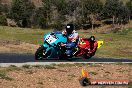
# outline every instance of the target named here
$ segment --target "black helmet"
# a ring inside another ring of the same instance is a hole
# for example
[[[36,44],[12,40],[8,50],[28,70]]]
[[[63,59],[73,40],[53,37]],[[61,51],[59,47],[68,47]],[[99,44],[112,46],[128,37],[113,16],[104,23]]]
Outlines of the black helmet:
[[[74,25],[72,24],[67,24],[66,27],[66,31],[69,35],[70,34],[72,33],[74,29]]]
[[[91,36],[90,39],[91,43],[93,41],[95,41],[95,37],[93,36]]]

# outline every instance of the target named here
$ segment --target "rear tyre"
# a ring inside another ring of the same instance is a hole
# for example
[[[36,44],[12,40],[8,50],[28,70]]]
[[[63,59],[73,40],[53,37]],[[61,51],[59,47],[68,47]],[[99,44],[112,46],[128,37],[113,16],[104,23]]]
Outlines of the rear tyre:
[[[89,59],[93,56],[95,55],[96,51],[90,54],[84,55],[85,60],[86,59]]]
[[[86,59],[89,59],[93,56],[89,55],[84,55],[82,56]]]
[[[96,52],[96,51],[92,53],[92,56],[94,56]]]
[[[43,55],[45,51],[43,46],[42,46],[40,47],[39,47],[35,53],[35,59],[37,60],[41,60],[46,57]]]

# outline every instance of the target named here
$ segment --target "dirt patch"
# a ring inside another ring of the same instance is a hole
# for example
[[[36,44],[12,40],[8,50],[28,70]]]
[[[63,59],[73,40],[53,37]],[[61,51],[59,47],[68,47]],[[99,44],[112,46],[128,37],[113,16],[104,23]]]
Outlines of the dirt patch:
[[[0,41],[0,53],[34,53],[38,47],[38,45],[28,43],[17,41]]]
[[[55,66],[55,69],[50,69],[43,67],[38,66],[34,67],[29,68],[31,69],[22,68],[21,70],[17,71],[18,70],[8,72],[8,77],[10,77],[14,79],[11,81],[3,79],[0,79],[0,87],[3,88],[23,88],[49,88],[47,87],[54,88],[82,88],[82,87],[79,83],[79,78],[81,75],[81,69],[82,67],[86,69],[87,69],[90,74],[90,78],[93,79],[124,79],[131,80],[132,82],[132,70],[131,65],[127,64],[103,64],[85,65],[84,66],[81,64],[82,65],[78,64],[80,65],[66,66],[62,67],[58,66]],[[122,86],[124,87],[118,86],[108,86],[104,88],[129,88],[126,86]],[[100,86],[89,86],[86,88],[103,88]],[[0,69],[2,69],[1,67]]]
[[[124,55],[125,54],[131,56],[132,56],[132,51],[131,47],[124,47],[126,48],[118,49],[117,49],[120,53]]]

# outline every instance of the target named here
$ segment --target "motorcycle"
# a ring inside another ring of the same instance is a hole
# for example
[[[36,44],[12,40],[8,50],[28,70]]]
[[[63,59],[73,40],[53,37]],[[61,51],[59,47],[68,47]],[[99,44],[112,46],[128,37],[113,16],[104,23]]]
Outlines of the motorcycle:
[[[66,44],[67,42],[67,37],[63,35],[60,33],[56,34],[51,32],[49,34],[48,32],[45,36],[44,34],[44,44],[39,47],[35,53],[35,59],[37,60],[41,60],[45,58],[57,58],[63,56],[64,52],[64,50],[59,46],[62,44]]]
[[[81,56],[82,56],[86,59],[88,59],[95,55],[96,52],[98,48],[99,48],[103,45],[103,41],[96,41],[98,45],[96,47],[95,51],[91,53],[90,52],[90,41],[89,43],[88,39],[83,39],[83,37],[80,41],[79,45],[78,43],[78,48],[79,48],[76,54],[75,55],[76,57]]]
[[[76,48],[73,49],[69,47],[68,46],[67,51],[70,50],[68,51],[72,50],[73,51],[72,56],[69,57],[81,57],[79,56],[86,58],[84,59],[88,59],[95,55],[97,49],[101,47],[103,43],[103,41],[97,41],[97,45],[98,44],[95,51],[91,53],[90,52],[90,41],[89,43],[88,39],[80,38],[80,40]]]

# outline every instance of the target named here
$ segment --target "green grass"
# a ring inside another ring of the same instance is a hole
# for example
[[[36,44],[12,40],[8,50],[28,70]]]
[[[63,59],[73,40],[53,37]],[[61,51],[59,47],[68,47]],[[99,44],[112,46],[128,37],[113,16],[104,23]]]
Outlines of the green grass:
[[[9,80],[7,81],[12,81],[14,79],[8,76],[7,75],[8,71],[6,69],[2,69],[1,71],[0,69],[0,79]]]
[[[32,67],[40,69],[44,67],[43,65],[33,65]]]
[[[71,67],[75,65],[73,64],[65,63],[67,64],[60,63],[62,64],[56,64],[56,66],[61,67]]]
[[[99,73],[93,72],[88,72],[92,75],[97,75]]]
[[[45,65],[44,68],[47,69],[56,69],[56,67],[51,65]]]
[[[78,31],[80,36],[83,37],[87,37],[87,38],[91,36],[92,35],[94,35],[95,36],[97,40],[102,40],[104,41],[104,45],[99,49],[97,51],[95,56],[99,57],[116,58],[132,58],[132,27],[131,29],[123,30],[122,32],[114,33],[109,33],[105,34],[93,32],[85,31],[87,32]],[[35,44],[42,44],[43,42],[43,35],[47,33],[48,32],[52,31],[51,29],[47,30],[49,29],[44,30],[38,29],[34,29],[24,28],[26,29],[13,27],[0,26],[0,41],[4,40],[11,41],[18,41],[30,43]],[[29,52],[30,54],[30,51]]]
[[[35,44],[40,44],[41,43],[42,45],[43,41],[43,35],[51,30],[44,30],[36,29],[22,28],[8,27],[4,26],[0,26],[0,40],[5,40],[9,41],[7,40],[14,41],[18,41],[30,43]]]
[[[28,74],[33,74],[34,72],[30,69],[25,72]]]
[[[31,65],[23,65],[22,67],[26,69],[30,69],[31,67]]]
[[[73,78],[77,76],[73,74],[72,74],[67,75],[71,78]]]
[[[9,80],[9,81],[13,80],[13,79],[9,77],[4,73],[0,73],[0,79],[2,79]]]
[[[22,69],[14,65],[10,65],[6,70],[7,72],[12,71],[18,71],[22,70]]]
[[[0,67],[0,79],[2,79],[10,81],[15,80],[7,75],[7,74],[12,71],[18,71],[23,70],[21,68],[14,65],[10,65],[9,67]]]
[[[129,84],[128,88],[132,88],[132,81],[131,84]]]

